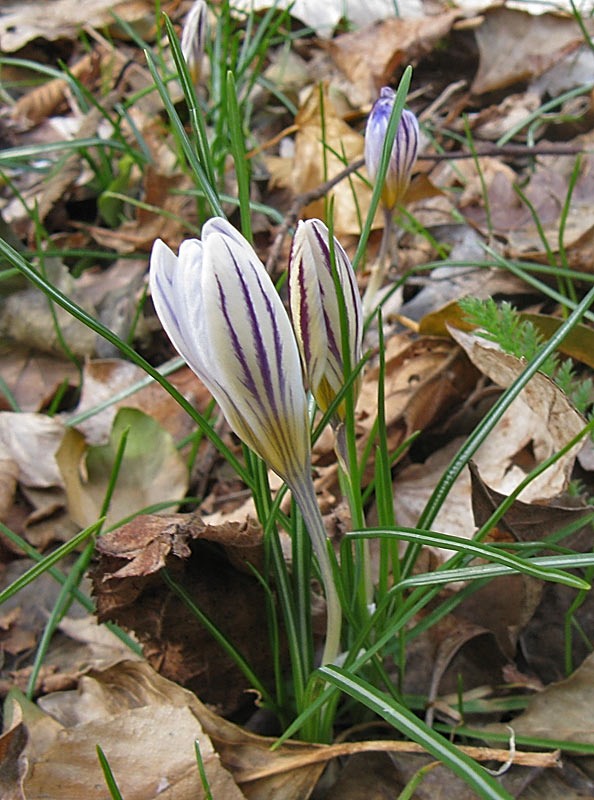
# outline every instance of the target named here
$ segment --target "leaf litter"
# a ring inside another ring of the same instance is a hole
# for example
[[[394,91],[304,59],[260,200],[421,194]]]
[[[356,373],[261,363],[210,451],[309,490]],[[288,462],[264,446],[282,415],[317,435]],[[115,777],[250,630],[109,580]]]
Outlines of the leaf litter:
[[[107,796],[95,749],[99,742],[126,798],[202,797],[193,742],[198,742],[213,797],[292,798],[343,797],[399,792],[429,761],[405,742],[346,742],[328,746],[290,742],[271,752],[273,742],[223,718],[255,710],[247,682],[161,577],[164,569],[269,677],[263,590],[250,567],[262,564],[261,529],[250,515],[246,489],[218,460],[208,442],[199,442],[191,475],[185,465],[193,424],[160,388],[139,386],[143,372],[107,352],[97,336],[29,287],[6,281],[0,297],[2,408],[0,412],[0,520],[43,552],[99,518],[123,434],[129,438],[108,518],[92,574],[98,616],[134,632],[147,662],[131,662],[114,640],[99,642],[86,618],[65,616],[35,691],[37,703],[25,700],[27,656],[41,635],[44,620],[33,615],[36,591],[16,595],[0,619],[5,726],[0,748],[0,787],[7,798]],[[573,17],[562,11],[461,2],[445,10],[421,3],[400,4],[397,19],[391,3],[357,4],[294,3],[290,14],[322,36],[295,43],[293,82],[286,83],[295,113],[267,93],[250,155],[262,197],[282,214],[362,157],[362,124],[381,84],[396,83],[405,64],[413,63],[416,77],[410,102],[431,131],[418,166],[424,182],[409,196],[408,211],[431,236],[402,220],[397,278],[447,252],[481,262],[488,244],[500,256],[548,264],[552,253],[577,273],[591,274],[591,93],[575,64],[588,64],[588,47]],[[570,638],[569,676],[565,630],[575,592],[519,575],[500,577],[456,604],[457,585],[442,590],[456,608],[412,642],[403,690],[426,698],[428,718],[484,726],[485,757],[505,762],[488,733],[506,733],[510,714],[497,703],[522,693],[525,708],[511,720],[516,735],[590,743],[587,712],[593,683],[588,645],[594,626],[589,595],[574,613],[581,634]],[[42,259],[56,285],[159,364],[170,355],[145,296],[145,255],[156,236],[176,244],[199,226],[196,204],[152,95],[131,104],[123,126],[128,139],[140,130],[153,163],[140,169],[115,160],[111,175],[122,179],[114,205],[109,188],[101,201],[94,174],[79,153],[49,162],[54,172],[45,181],[6,162],[22,197],[3,190],[0,221],[20,243],[35,244],[36,224],[22,203],[38,203],[40,216],[55,246],[110,254],[75,275],[70,257]],[[551,335],[558,322],[553,304],[527,283],[490,268],[449,267],[447,273],[415,271],[385,317],[385,413],[390,453],[419,431],[419,438],[393,465],[394,506],[399,524],[413,526],[439,478],[481,414],[521,370],[522,363],[469,332],[454,301],[468,293],[512,298]],[[39,3],[9,4],[0,21],[3,52],[51,66],[66,60],[80,83],[112,109],[153,85],[131,30],[158,47],[152,2],[84,4],[56,0],[51,20],[38,27]],[[469,538],[528,472],[579,433],[584,422],[557,385],[537,374],[458,480],[433,528]],[[591,547],[587,508],[567,494],[570,478],[578,477],[591,495],[593,470],[582,465],[575,446],[516,500],[491,535],[494,541],[526,544],[571,526],[578,532],[562,543],[586,553]],[[42,145],[74,136],[107,136],[100,114],[78,109],[68,81],[60,77],[32,89],[23,81],[23,65],[5,64],[11,107],[3,116],[13,145]],[[558,761],[542,757],[535,767],[513,767],[501,781],[514,797],[570,796],[577,779],[591,793],[591,758],[564,755],[564,771],[541,770]],[[336,234],[352,252],[372,194],[363,172],[355,172],[298,209],[304,216],[319,216],[332,196]],[[315,482],[320,504],[337,543],[350,525],[344,515],[330,436],[321,436],[314,449]],[[373,428],[378,387],[377,330],[367,334],[373,359],[364,376],[356,423],[361,452]],[[429,769],[414,797],[472,796],[452,774],[440,767]],[[3,587],[30,565],[20,549],[0,531]],[[210,395],[184,368],[173,379],[187,399],[205,413]],[[586,322],[563,346],[592,370],[591,329]],[[198,486],[204,516],[175,512],[180,500]],[[258,245],[264,255],[278,232],[267,218],[259,224]],[[426,550],[418,568],[436,569],[449,551]],[[580,94],[536,115],[542,104],[578,87]],[[162,8],[179,23],[189,4],[168,2]],[[270,53],[278,86],[283,79],[281,51]],[[381,217],[376,217],[369,256],[378,248]],[[468,159],[466,124],[479,155]],[[344,767],[332,766],[319,781],[327,762],[340,754]],[[219,424],[225,443],[239,453],[235,439]],[[91,53],[76,38],[83,25]],[[137,514],[162,501],[160,514]],[[345,15],[353,26],[336,31]],[[56,588],[43,604],[50,612]],[[363,484],[374,479],[371,461]],[[113,12],[131,27],[119,27]]]

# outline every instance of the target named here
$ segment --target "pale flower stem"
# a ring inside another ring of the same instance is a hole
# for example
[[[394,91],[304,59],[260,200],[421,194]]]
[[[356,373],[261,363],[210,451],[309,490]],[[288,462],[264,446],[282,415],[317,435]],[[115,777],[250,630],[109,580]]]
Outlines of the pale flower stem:
[[[370,277],[363,298],[363,312],[364,318],[368,318],[375,309],[374,305],[377,293],[381,288],[389,267],[397,258],[397,253],[395,245],[393,241],[394,229],[393,210],[383,207],[384,219],[384,227],[377,258],[372,267]]]
[[[300,510],[317,558],[325,593],[327,620],[326,638],[321,661],[322,665],[334,663],[340,650],[340,643],[342,619],[342,611],[337,591],[335,587],[328,549],[328,541],[322,517],[316,500],[314,485],[309,475],[303,479],[288,485]]]
[[[335,429],[335,452],[338,458],[339,466],[343,473],[347,485],[348,501],[353,522],[356,528],[365,528],[365,519],[358,517],[363,515],[357,513],[353,495],[353,483],[352,479],[353,473],[350,468],[351,459],[346,440],[346,426],[342,424]],[[369,540],[364,539],[358,542],[360,555],[362,561],[361,565],[363,574],[363,587],[365,602],[368,607],[372,602],[374,589],[371,572],[370,545]]]

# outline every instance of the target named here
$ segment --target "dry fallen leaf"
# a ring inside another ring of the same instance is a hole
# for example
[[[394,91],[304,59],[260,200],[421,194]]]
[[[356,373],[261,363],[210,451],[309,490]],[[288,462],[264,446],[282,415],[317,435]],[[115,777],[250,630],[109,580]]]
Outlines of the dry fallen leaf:
[[[76,386],[79,377],[76,365],[64,358],[38,353],[27,348],[23,348],[11,343],[1,343],[0,348],[0,375],[15,399],[21,412],[38,412],[49,403],[58,388],[65,382],[71,387]],[[11,410],[2,395],[0,396],[0,410]]]
[[[122,408],[136,408],[154,419],[178,441],[190,434],[196,425],[183,408],[160,386],[153,382],[89,415],[87,419],[76,425],[76,430],[81,431],[89,445],[104,444],[108,439],[117,411]],[[147,375],[140,367],[121,359],[94,359],[86,362],[83,369],[82,390],[74,416],[85,414],[133,386],[146,381]],[[205,409],[211,396],[189,368],[182,367],[168,376],[168,380],[201,410]]]
[[[272,679],[264,593],[246,563],[251,563],[262,572],[262,530],[255,522],[229,523],[215,526],[204,523],[198,515],[179,514],[166,517],[140,516],[130,523],[101,537],[97,546],[99,560],[92,574],[99,620],[109,619],[134,632],[143,645],[145,656],[160,673],[195,691],[201,698],[230,713],[252,699],[244,694],[249,685],[244,676],[179,597],[167,586],[159,572],[165,568],[191,599],[243,654],[264,683]],[[228,558],[214,544],[224,546],[229,554]]]
[[[583,34],[575,20],[551,14],[544,14],[536,18],[529,14],[508,8],[494,8],[486,14],[483,23],[475,32],[480,55],[479,68],[471,87],[473,94],[482,94],[533,78],[541,74],[564,57],[574,52],[583,43]]]
[[[78,0],[52,0],[51,13],[48,13],[47,0],[9,0],[3,3],[0,19],[0,36],[3,52],[14,52],[32,40],[39,38],[49,40],[68,38],[75,39],[84,25],[100,27],[114,24],[113,12],[133,25],[143,20],[150,21],[154,10],[152,3],[147,0],[93,0],[87,0],[83,3]]]
[[[13,700],[11,705],[7,705],[6,710],[8,719],[12,718],[10,726],[0,737],[0,797],[4,800],[27,800],[23,792],[23,781],[26,770],[26,762],[23,756],[23,751],[27,742],[27,731],[22,719],[22,713],[19,705]]]
[[[436,15],[411,18],[405,18],[401,16],[389,18],[374,26],[369,26],[333,38],[327,45],[334,61],[369,104],[376,99],[380,87],[391,82],[395,73],[406,64],[419,60],[424,54],[432,51],[437,40],[443,39],[448,33],[460,12],[447,11]]]
[[[18,467],[18,481],[27,486],[46,488],[62,485],[62,479],[54,456],[64,435],[64,425],[59,419],[42,414],[26,413],[0,412],[0,452]]]
[[[316,34],[321,37],[329,37],[343,17],[356,26],[364,26],[385,18],[391,17],[395,14],[393,0],[368,0],[363,4],[358,0],[326,0],[322,2],[315,0],[279,0],[275,3],[271,0],[233,0],[231,4],[234,9],[246,11],[270,9],[273,5],[278,8],[290,8],[291,15],[315,30]],[[422,12],[422,3],[418,0],[401,0],[398,5],[398,15],[402,17],[419,16]]]
[[[122,436],[128,436],[115,488],[110,501],[106,524],[110,525],[156,503],[182,500],[188,488],[188,473],[186,465],[176,448],[172,438],[155,420],[135,409],[125,408],[119,410],[114,420],[108,444],[89,447],[81,434],[74,430],[68,430],[55,456],[63,477],[71,517],[82,527],[90,526],[100,518],[103,505],[113,473]]]
[[[572,675],[564,680],[550,685],[530,701],[525,711],[513,720],[513,729],[517,735],[539,738],[549,738],[594,744],[594,731],[591,712],[594,702],[594,655],[590,655]],[[506,725],[499,723],[485,726],[485,732],[505,731]]]
[[[523,480],[531,469],[559,450],[583,429],[585,421],[558,386],[543,373],[537,373],[504,415],[481,449],[490,448],[498,454],[487,463],[477,452],[476,460],[482,479],[494,489],[507,495]],[[479,337],[451,328],[450,333],[463,348],[473,363],[488,377],[500,386],[507,387],[520,375],[525,366],[518,358],[503,352],[498,346]],[[577,453],[582,445],[578,444],[558,460],[524,490],[520,496],[523,501],[546,501],[561,494],[566,488]],[[528,459],[522,459],[524,453]]]
[[[294,119],[298,129],[295,139],[295,148],[291,166],[281,175],[277,166],[275,184],[288,188],[297,195],[317,188],[327,180],[344,170],[346,164],[324,146],[330,142],[332,149],[344,155],[347,165],[363,155],[363,136],[355,131],[341,118],[329,96],[327,86],[322,85],[321,92],[317,87],[311,90]],[[354,174],[349,181],[343,181],[326,196],[334,200],[334,232],[338,239],[343,235],[360,233],[360,219],[364,218],[369,208],[371,197],[371,188]],[[325,199],[321,198],[304,208],[305,217],[324,217]],[[376,227],[383,226],[378,213]],[[321,103],[325,112],[322,118]]]
[[[54,798],[62,800],[105,800],[108,794],[97,756],[97,744],[103,749],[122,794],[128,800],[199,800],[205,797],[197,767],[193,743],[198,742],[207,778],[214,796],[240,800],[243,796],[219,758],[189,704],[191,694],[175,695],[175,687],[161,679],[145,664],[127,662],[80,679],[79,690],[46,696],[40,703],[61,725],[52,738],[46,737],[45,748],[35,747],[37,731],[43,720],[33,718],[28,725],[31,743],[27,749],[29,768],[24,784],[27,800]]]

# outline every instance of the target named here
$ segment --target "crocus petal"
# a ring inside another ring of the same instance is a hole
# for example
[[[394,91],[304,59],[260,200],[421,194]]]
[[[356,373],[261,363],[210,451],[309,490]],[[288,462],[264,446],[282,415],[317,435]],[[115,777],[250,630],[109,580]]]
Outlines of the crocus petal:
[[[151,291],[156,309],[165,329],[176,348],[214,396],[232,429],[246,444],[263,458],[275,472],[290,483],[309,468],[310,447],[306,397],[301,378],[298,349],[286,311],[263,265],[247,241],[225,220],[215,218],[204,223],[201,242],[190,240],[183,243],[177,258],[163,243],[156,243],[151,256]]]
[[[409,186],[412,170],[417,159],[419,140],[419,128],[417,119],[413,112],[404,109],[401,116],[394,141],[385,181],[382,199],[386,208],[393,209],[403,198]],[[386,134],[395,99],[395,92],[389,87],[383,87],[368,119],[365,135],[365,160],[369,177],[374,180],[378,172]]]
[[[343,351],[340,308],[333,273],[329,230],[319,219],[299,223],[293,242],[289,271],[290,304],[293,323],[308,384],[320,408],[325,411],[344,384],[345,355]],[[335,238],[333,242],[335,268],[342,291],[346,320],[348,324],[349,360],[351,368],[355,367],[361,356],[362,320],[361,302],[354,273],[347,254]]]
[[[180,46],[194,83],[197,84],[200,79],[208,26],[207,7],[204,0],[196,0],[190,9],[183,25]]]

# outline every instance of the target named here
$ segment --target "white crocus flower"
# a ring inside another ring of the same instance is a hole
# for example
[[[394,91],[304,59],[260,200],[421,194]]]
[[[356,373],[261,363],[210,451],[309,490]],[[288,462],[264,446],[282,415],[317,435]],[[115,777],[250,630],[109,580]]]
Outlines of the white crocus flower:
[[[268,274],[251,246],[228,222],[218,217],[205,222],[201,240],[192,239],[182,242],[178,257],[160,240],[156,240],[151,257],[150,286],[154,304],[166,332],[180,354],[214,396],[233,431],[281,477],[289,483],[309,468],[310,446],[306,397],[300,376],[299,354],[288,316]]]
[[[341,609],[333,580],[324,526],[316,500],[311,474],[311,448],[306,396],[301,375],[300,356],[289,317],[264,266],[249,243],[223,218],[212,218],[203,225],[201,240],[191,239],[181,243],[178,257],[160,239],[154,243],[150,261],[150,288],[155,308],[165,330],[177,350],[215,398],[230,426],[240,439],[266,462],[289,486],[304,518],[319,564],[327,601],[327,635],[322,661],[328,663],[334,661],[340,645]]]

